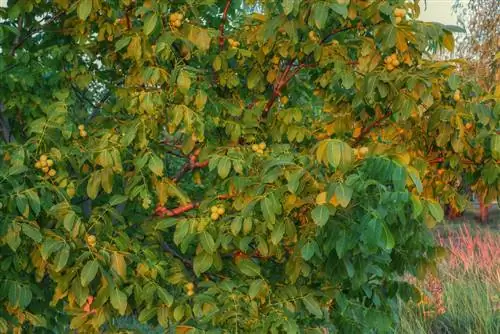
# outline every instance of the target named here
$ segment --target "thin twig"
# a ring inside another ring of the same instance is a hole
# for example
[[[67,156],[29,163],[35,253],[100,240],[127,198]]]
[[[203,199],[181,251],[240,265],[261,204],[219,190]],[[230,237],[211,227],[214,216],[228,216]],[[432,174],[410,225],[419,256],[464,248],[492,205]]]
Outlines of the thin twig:
[[[225,24],[227,20],[227,17],[228,13],[232,0],[227,0],[223,13],[220,25],[219,26],[219,34],[220,32],[219,39],[219,47],[220,51],[222,51],[224,46],[224,38]]]

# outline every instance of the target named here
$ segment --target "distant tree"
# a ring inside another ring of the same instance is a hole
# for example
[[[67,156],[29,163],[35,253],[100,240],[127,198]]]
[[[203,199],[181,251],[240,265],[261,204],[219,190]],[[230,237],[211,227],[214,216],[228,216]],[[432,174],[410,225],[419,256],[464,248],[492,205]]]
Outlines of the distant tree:
[[[456,0],[453,8],[459,19],[458,23],[466,32],[462,37],[457,39],[456,55],[469,61],[464,69],[469,75],[473,75],[477,77],[480,84],[487,89],[494,87],[494,83],[500,80],[500,72],[498,66],[498,50],[500,47],[500,7],[497,0],[472,0],[468,1]]]

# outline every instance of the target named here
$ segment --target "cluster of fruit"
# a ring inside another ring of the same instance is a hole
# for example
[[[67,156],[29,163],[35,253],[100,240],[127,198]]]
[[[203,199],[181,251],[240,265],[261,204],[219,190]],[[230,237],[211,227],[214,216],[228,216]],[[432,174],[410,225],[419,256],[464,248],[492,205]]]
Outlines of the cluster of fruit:
[[[368,147],[362,147],[358,149],[353,149],[353,152],[357,159],[362,159],[367,154],[369,150]]]
[[[215,205],[211,207],[211,214],[210,218],[214,221],[219,219],[225,212],[225,211],[224,207],[220,206],[217,206]]]
[[[96,236],[94,235],[88,235],[86,239],[87,241],[88,246],[90,247],[94,247],[96,244]]]
[[[195,287],[193,283],[191,282],[189,282],[185,284],[185,287],[187,295],[190,296],[194,295],[194,287]]]
[[[56,175],[56,170],[54,169],[49,168],[52,167],[54,163],[52,159],[48,159],[47,155],[43,154],[38,158],[40,159],[35,162],[35,168],[40,169],[47,175],[52,177]]]
[[[406,10],[401,8],[397,8],[395,9],[394,10],[395,21],[397,25],[398,24],[402,21],[406,14]]]
[[[234,40],[230,38],[229,37],[228,42],[231,48],[236,48],[240,46],[240,43],[239,42]]]
[[[461,94],[460,90],[457,89],[454,93],[453,98],[455,102],[459,102],[461,99]]]
[[[396,54],[391,54],[393,55],[387,56],[384,60],[385,66],[387,70],[391,71],[400,65],[400,63],[398,59]]]
[[[183,14],[176,12],[177,13],[172,13],[169,18],[170,24],[172,26],[177,28],[181,27],[183,18]]]
[[[315,42],[319,42],[320,40],[320,39],[316,32],[315,32],[311,30],[310,32],[309,30],[308,36],[311,41]]]
[[[263,142],[259,144],[253,144],[251,147],[253,151],[259,154],[263,154],[265,149],[266,149],[266,144]]]
[[[86,130],[85,131],[85,126],[83,124],[79,124],[81,125],[78,125],[79,133],[81,137],[85,138],[88,134]]]

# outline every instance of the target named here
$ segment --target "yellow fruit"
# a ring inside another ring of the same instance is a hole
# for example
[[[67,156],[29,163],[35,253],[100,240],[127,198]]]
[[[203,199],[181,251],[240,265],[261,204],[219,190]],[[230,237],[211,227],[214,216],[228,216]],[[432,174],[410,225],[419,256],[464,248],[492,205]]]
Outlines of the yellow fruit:
[[[195,294],[193,290],[188,290],[187,293],[188,296],[193,296]]]
[[[399,66],[400,64],[399,60],[395,59],[397,60],[393,60],[392,63],[392,65],[395,67]]]
[[[263,143],[260,143],[258,147],[260,148],[258,149],[264,150],[266,147],[266,143],[262,142]]]
[[[397,60],[397,56],[395,53],[390,56],[392,60],[393,61]]]
[[[49,172],[49,167],[44,167],[43,166],[42,171],[45,173]]]
[[[54,166],[52,165],[54,164],[53,160],[49,159],[48,158],[47,162],[46,162],[48,167]]]
[[[217,212],[213,212],[210,217],[211,219],[215,221],[215,220],[219,219],[219,214]]]
[[[218,209],[218,207],[216,206],[212,206],[210,209],[212,213],[216,213]]]
[[[187,282],[185,286],[186,290],[193,290],[194,288],[194,284],[191,282],[188,283]]]
[[[34,165],[36,167],[34,168],[41,169],[42,168],[41,163],[40,161],[36,161]]]
[[[74,196],[76,193],[76,192],[75,188],[71,187],[69,188],[67,188],[66,191],[68,195],[70,198]]]
[[[362,155],[366,155],[367,154],[369,150],[368,147],[362,147],[359,149],[359,153]]]
[[[254,143],[251,147],[254,152],[255,150],[255,152],[259,150],[259,145],[255,144]]]
[[[182,22],[181,20],[177,20],[174,22],[174,26],[178,28],[181,27],[182,23]]]
[[[80,136],[82,137],[86,137],[88,135],[86,131],[85,130],[81,130],[80,132]]]
[[[219,215],[223,215],[225,213],[225,209],[223,207],[219,207],[217,210],[217,214]]]
[[[85,126],[81,124],[79,125],[78,126],[79,131],[80,130],[84,130],[85,128]]]
[[[444,174],[445,170],[444,169],[439,169],[437,172],[439,176],[440,174],[440,176]]]
[[[466,125],[465,123],[465,127],[468,131],[469,130],[472,128],[472,124],[471,123],[467,123]]]
[[[283,96],[280,98],[280,102],[283,104],[287,104],[289,100],[287,96]]]
[[[396,8],[394,11],[394,15],[401,18],[405,16],[406,14],[406,10],[401,8]]]
[[[48,165],[46,160],[44,161],[40,161],[41,168],[42,167],[47,167]]]
[[[384,61],[387,65],[388,64],[392,63],[392,58],[390,56],[386,56],[388,57],[385,57]]]
[[[183,20],[183,14],[181,13],[177,13],[177,20]]]
[[[96,242],[96,236],[94,235],[88,235],[87,238],[87,244],[91,247],[95,246]]]
[[[388,64],[387,66],[386,64],[386,69],[390,71],[394,70],[394,66],[392,64]]]
[[[46,161],[47,161],[48,158],[47,155],[41,155],[39,160],[43,162]]]
[[[396,17],[395,20],[396,24],[400,24],[402,20],[402,18],[400,17]]]
[[[48,171],[48,175],[52,177],[55,176],[57,172],[55,171],[57,170],[51,169]]]
[[[258,149],[256,152],[259,154],[263,154],[265,152],[261,149]]]
[[[356,156],[360,155],[359,154],[359,150],[355,148],[354,150],[353,148],[353,154]]]
[[[353,132],[353,138],[357,138],[361,135],[362,129],[361,127],[356,127]]]

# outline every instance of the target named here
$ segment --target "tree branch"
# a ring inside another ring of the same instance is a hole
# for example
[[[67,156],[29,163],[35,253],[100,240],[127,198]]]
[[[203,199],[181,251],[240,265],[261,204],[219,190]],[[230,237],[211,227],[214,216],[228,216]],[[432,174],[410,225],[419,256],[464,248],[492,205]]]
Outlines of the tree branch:
[[[200,149],[196,149],[189,157],[188,161],[184,164],[172,180],[175,184],[176,183],[188,172],[197,168],[204,168],[208,166],[208,160],[203,162],[197,162],[197,159],[201,151]]]
[[[219,34],[220,32],[219,39],[219,47],[220,51],[222,51],[224,46],[224,36],[225,24],[227,20],[227,17],[228,13],[232,0],[227,0],[223,13],[223,14],[220,25],[219,26]]]
[[[174,217],[182,214],[188,211],[195,209],[199,207],[199,203],[197,202],[192,202],[185,205],[172,209],[168,209],[163,206],[159,205],[157,207],[154,214],[157,216],[162,217]]]
[[[353,144],[356,145],[375,127],[379,126],[381,122],[388,118],[393,114],[393,110],[391,110],[391,111],[381,116],[363,129],[360,134],[356,139]]]

